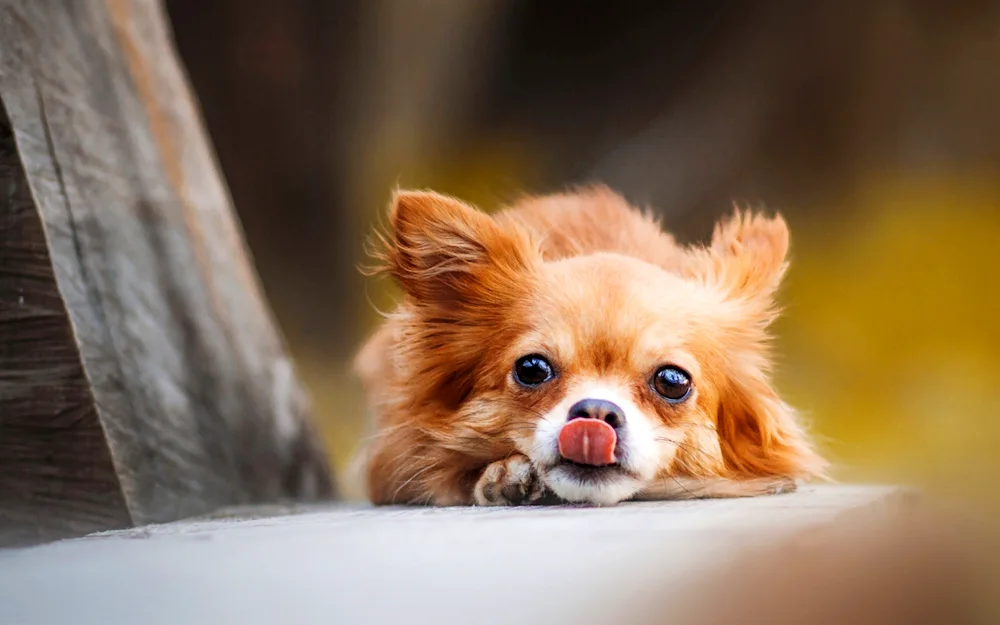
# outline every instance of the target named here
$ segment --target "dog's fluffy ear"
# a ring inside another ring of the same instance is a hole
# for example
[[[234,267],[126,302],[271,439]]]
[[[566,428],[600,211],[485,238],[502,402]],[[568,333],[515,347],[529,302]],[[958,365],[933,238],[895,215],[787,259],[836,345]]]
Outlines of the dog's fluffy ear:
[[[530,267],[532,246],[523,233],[502,228],[488,215],[454,198],[433,192],[400,190],[394,194],[389,210],[391,233],[383,238],[383,246],[376,256],[382,263],[380,270],[391,274],[406,294],[418,303],[459,304],[474,296],[477,300],[508,292],[501,283],[512,280]]]
[[[727,297],[742,304],[748,313],[767,326],[776,314],[773,305],[773,298],[787,267],[786,257],[789,245],[789,231],[782,216],[767,217],[747,211],[736,210],[734,214],[716,224],[711,245],[689,250],[684,270],[687,275],[722,290]]]
[[[720,292],[725,301],[712,324],[726,357],[726,384],[720,391],[717,427],[726,468],[741,477],[765,476],[816,477],[824,475],[827,464],[812,449],[793,409],[781,401],[769,380],[770,361],[768,327],[778,313],[775,295],[787,268],[789,233],[784,219],[739,210],[717,224],[710,245],[688,250],[684,269],[686,275]]]
[[[781,476],[798,479],[821,478],[826,476],[827,462],[813,450],[794,410],[779,398],[761,369],[752,369],[753,373],[736,374],[722,391],[718,411],[717,429],[723,458],[728,471],[740,478]]]

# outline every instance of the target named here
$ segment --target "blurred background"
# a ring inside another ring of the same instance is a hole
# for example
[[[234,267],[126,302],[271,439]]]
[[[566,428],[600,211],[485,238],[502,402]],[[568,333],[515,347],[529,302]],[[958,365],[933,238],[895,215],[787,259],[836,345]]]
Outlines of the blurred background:
[[[704,240],[733,201],[783,212],[793,232],[792,267],[782,297],[787,316],[778,324],[779,388],[807,415],[840,480],[903,481],[987,494],[1000,473],[1000,167],[1000,3],[985,1],[643,1],[623,2],[495,0],[167,0],[177,39],[263,282],[315,402],[315,414],[341,475],[363,433],[365,418],[358,387],[350,372],[351,357],[395,296],[390,284],[365,282],[357,271],[365,237],[382,214],[393,185],[436,188],[492,210],[522,192],[546,192],[589,180],[607,182],[636,204],[652,206],[682,241]]]

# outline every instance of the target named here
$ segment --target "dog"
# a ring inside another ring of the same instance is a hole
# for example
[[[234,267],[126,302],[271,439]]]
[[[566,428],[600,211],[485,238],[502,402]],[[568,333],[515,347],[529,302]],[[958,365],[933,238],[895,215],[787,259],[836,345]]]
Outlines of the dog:
[[[369,275],[389,274],[402,290],[403,300],[361,349],[355,363],[376,428],[361,455],[368,495],[375,504],[516,505],[556,500],[596,505],[612,505],[624,500],[750,496],[794,490],[801,481],[824,476],[828,465],[812,446],[796,412],[781,399],[770,381],[771,355],[768,327],[779,313],[774,297],[786,269],[789,235],[785,220],[739,209],[716,225],[710,245],[682,246],[652,218],[603,185],[563,193],[529,197],[490,215],[454,198],[430,191],[396,190],[388,208],[389,231],[376,232]]]

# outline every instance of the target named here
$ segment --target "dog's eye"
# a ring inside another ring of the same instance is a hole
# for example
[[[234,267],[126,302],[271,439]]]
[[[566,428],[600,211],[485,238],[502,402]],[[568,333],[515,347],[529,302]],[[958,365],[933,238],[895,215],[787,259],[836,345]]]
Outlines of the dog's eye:
[[[682,401],[688,397],[691,391],[691,383],[690,376],[683,370],[677,367],[671,366],[663,366],[655,373],[652,381],[652,385],[655,391],[662,397],[672,403],[677,403]]]
[[[539,355],[533,354],[521,358],[516,361],[513,372],[515,380],[520,384],[527,387],[532,387],[537,386],[547,381],[553,377],[553,369],[550,363],[543,357]]]

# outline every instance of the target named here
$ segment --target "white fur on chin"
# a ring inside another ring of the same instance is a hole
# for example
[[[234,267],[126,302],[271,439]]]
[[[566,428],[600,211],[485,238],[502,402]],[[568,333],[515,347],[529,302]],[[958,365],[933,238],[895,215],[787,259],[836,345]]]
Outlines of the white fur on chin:
[[[531,449],[523,450],[540,470],[544,482],[553,493],[565,501],[601,505],[613,505],[634,496],[657,474],[660,457],[655,432],[648,419],[628,396],[627,392],[605,381],[591,380],[577,385],[565,398],[542,418],[535,431]],[[622,467],[636,477],[622,475],[606,480],[584,482],[556,466],[559,461],[558,438],[571,406],[582,399],[603,399],[615,403],[624,411],[626,423],[622,436],[621,444],[625,452]]]

